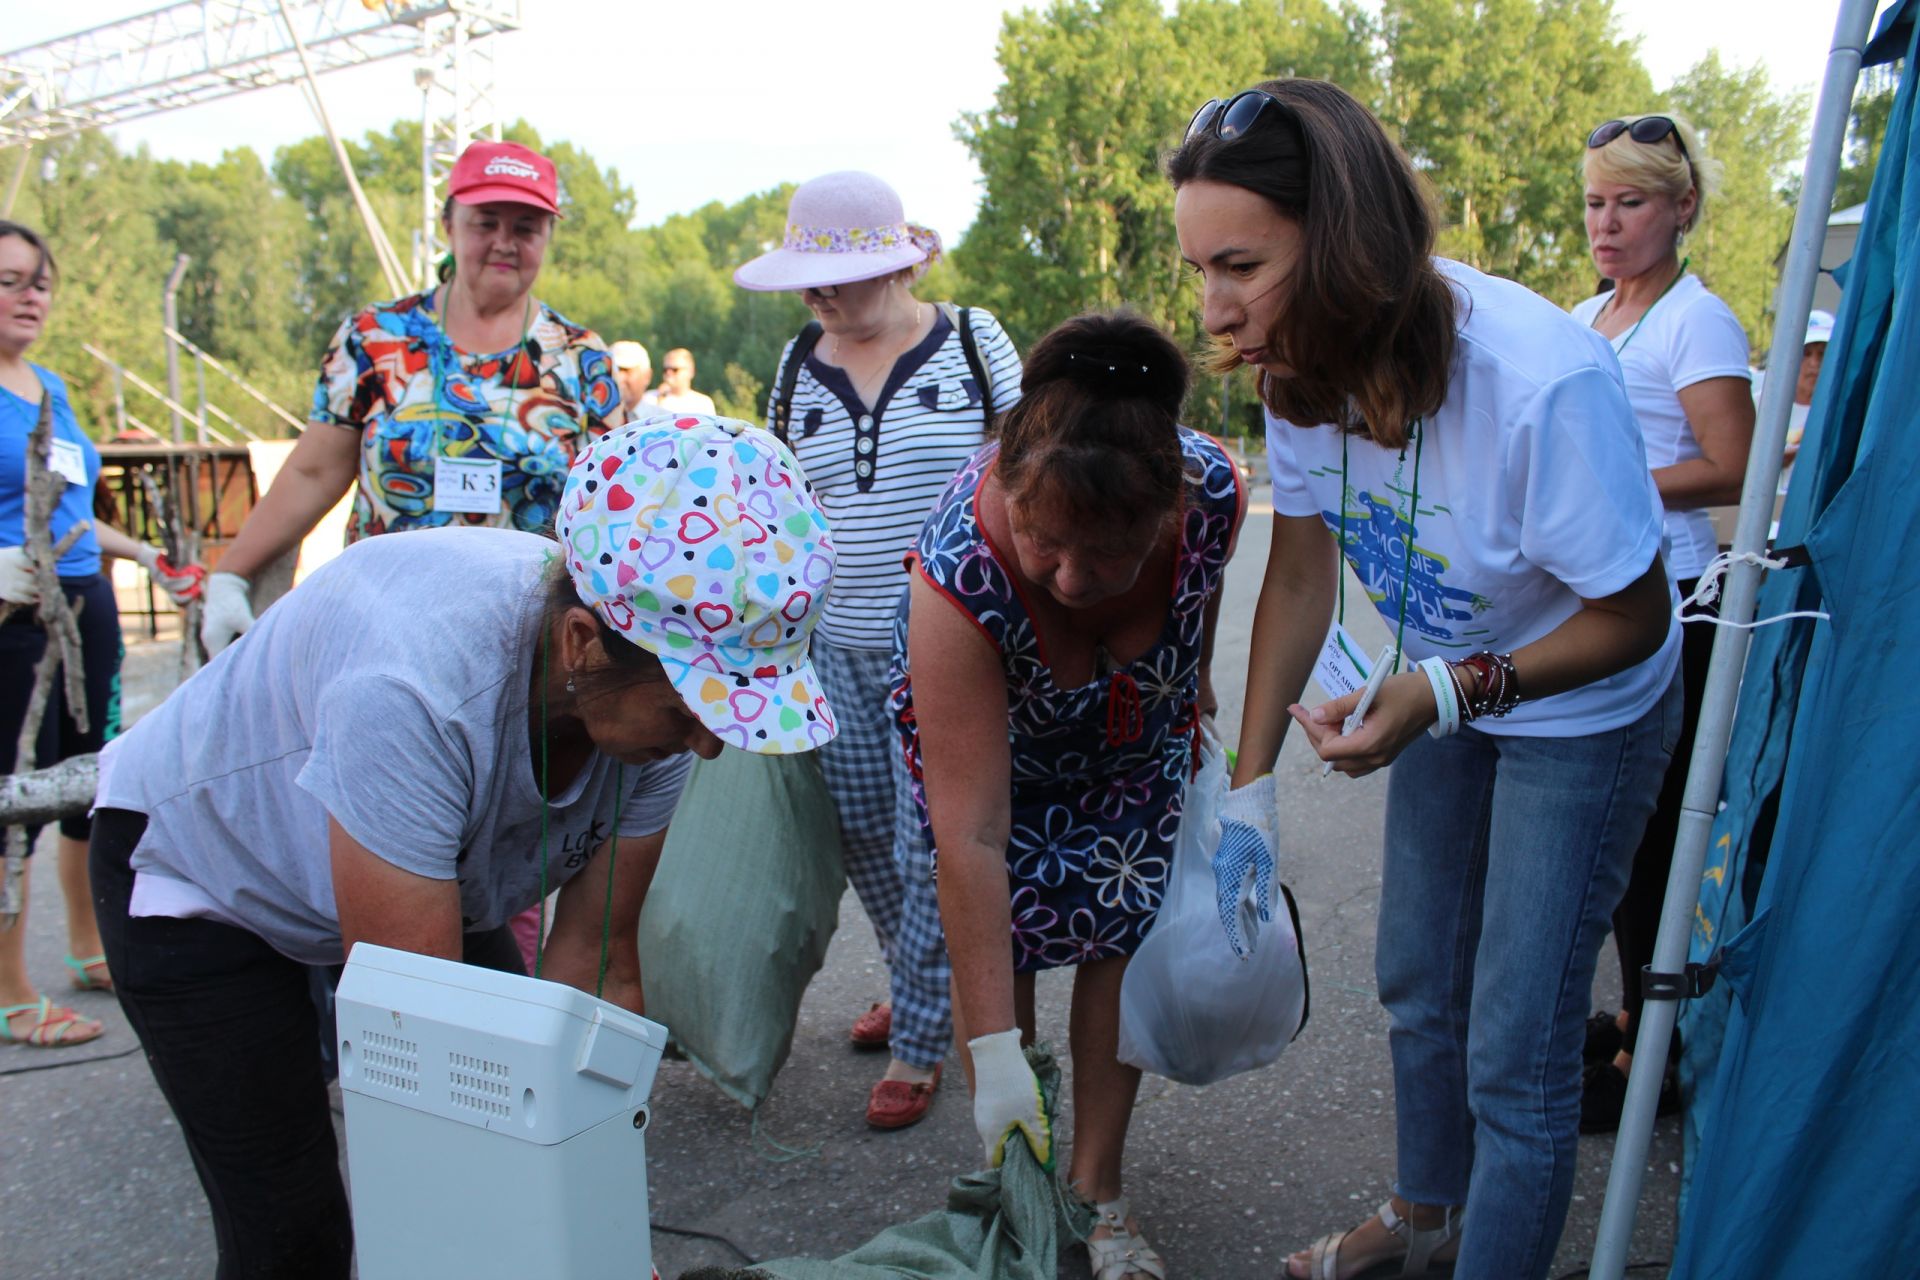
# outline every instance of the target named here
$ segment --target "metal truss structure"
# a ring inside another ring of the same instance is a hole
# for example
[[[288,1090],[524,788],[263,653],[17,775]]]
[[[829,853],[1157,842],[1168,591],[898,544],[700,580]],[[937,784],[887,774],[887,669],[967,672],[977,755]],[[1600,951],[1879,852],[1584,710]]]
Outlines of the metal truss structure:
[[[414,267],[423,279],[437,250],[438,198],[454,156],[477,134],[500,135],[492,39],[521,25],[519,0],[182,0],[150,12],[0,55],[0,149],[43,142],[241,93],[288,84],[309,85],[302,57],[315,75],[385,60],[413,58],[415,86],[422,92],[423,219],[414,244]]]

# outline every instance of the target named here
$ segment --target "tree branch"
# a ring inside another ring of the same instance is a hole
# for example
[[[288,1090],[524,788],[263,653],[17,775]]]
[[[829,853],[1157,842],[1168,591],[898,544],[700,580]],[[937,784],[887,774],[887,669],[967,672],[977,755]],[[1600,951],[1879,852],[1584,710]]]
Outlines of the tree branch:
[[[39,599],[36,616],[47,636],[46,647],[35,671],[34,682],[16,751],[16,772],[28,772],[35,761],[38,736],[55,676],[64,672],[67,712],[83,733],[89,724],[77,610],[69,603],[59,581],[57,567],[60,556],[79,538],[89,522],[76,523],[56,544],[51,535],[51,520],[68,481],[50,468],[52,428],[52,396],[42,394],[38,419],[26,449],[26,497],[24,515],[24,547],[34,572]],[[23,826],[9,826],[6,832],[4,874],[0,876],[0,928],[16,927],[23,905],[22,883],[25,871],[26,837]]]

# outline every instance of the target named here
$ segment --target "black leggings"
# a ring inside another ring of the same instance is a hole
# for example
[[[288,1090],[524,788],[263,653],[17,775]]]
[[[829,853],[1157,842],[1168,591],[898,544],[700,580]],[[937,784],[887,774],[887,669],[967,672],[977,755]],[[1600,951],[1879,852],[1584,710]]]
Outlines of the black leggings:
[[[352,1257],[350,1213],[317,1045],[318,1029],[307,967],[284,957],[251,932],[210,920],[128,916],[133,877],[128,861],[147,824],[144,814],[101,808],[95,818],[90,861],[94,905],[119,1001],[179,1122],[211,1210],[219,1253],[218,1280],[346,1280]],[[523,973],[518,947],[505,927],[466,938],[466,962]]]
[[[120,676],[122,645],[117,607],[110,580],[103,574],[59,579],[69,602],[82,606],[78,617],[89,728],[82,734],[69,712],[63,679],[56,679],[48,699],[34,751],[33,767],[46,768],[78,755],[97,751],[120,732]],[[13,612],[0,628],[0,774],[14,770],[18,735],[24,723],[37,663],[45,650],[47,635],[31,609]],[[90,821],[84,813],[59,820],[61,835],[84,841],[90,836]],[[39,830],[28,831],[29,855]]]
[[[1690,624],[1683,628],[1681,662],[1684,708],[1681,731],[1655,808],[1633,859],[1628,887],[1612,918],[1622,981],[1623,1007],[1628,1015],[1622,1048],[1631,1054],[1636,1043],[1643,1002],[1641,991],[1642,967],[1652,963],[1695,736],[1716,629],[1711,624]],[[1697,586],[1698,579],[1678,582],[1681,598],[1689,597]],[[1717,608],[1693,606],[1688,612],[1717,614]]]

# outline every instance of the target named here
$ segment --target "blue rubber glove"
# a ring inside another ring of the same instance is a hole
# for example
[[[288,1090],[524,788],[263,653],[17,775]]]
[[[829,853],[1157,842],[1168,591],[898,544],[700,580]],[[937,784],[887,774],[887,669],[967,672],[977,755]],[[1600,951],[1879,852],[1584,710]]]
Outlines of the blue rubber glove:
[[[1276,795],[1273,774],[1265,774],[1248,785],[1229,793],[1222,807],[1222,837],[1213,861],[1216,883],[1217,907],[1226,935],[1237,956],[1246,960],[1253,952],[1253,941],[1247,936],[1252,920],[1243,917],[1248,874],[1254,877],[1258,922],[1269,922],[1277,844]]]

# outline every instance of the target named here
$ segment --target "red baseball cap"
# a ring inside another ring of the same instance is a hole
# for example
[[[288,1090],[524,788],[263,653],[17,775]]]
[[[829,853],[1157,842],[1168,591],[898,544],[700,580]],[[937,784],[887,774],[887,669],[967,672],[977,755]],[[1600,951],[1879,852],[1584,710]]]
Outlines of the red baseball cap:
[[[469,144],[457,160],[449,180],[448,195],[466,205],[507,202],[530,205],[559,215],[557,172],[550,159],[518,143],[480,141]]]

